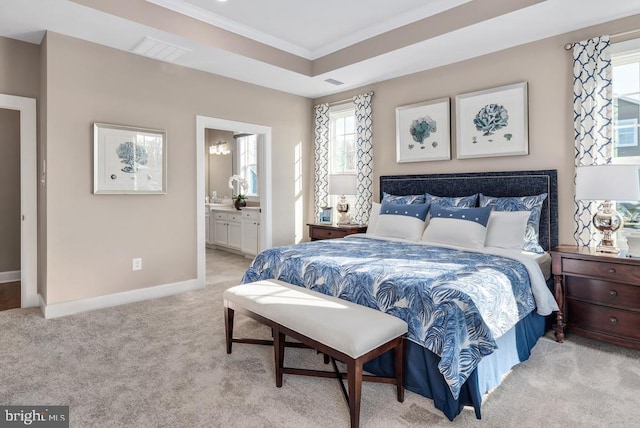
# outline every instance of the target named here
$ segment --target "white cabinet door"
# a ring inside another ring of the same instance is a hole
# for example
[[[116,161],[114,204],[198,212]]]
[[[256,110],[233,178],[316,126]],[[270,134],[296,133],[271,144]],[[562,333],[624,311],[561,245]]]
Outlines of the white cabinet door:
[[[226,246],[228,243],[228,230],[227,221],[225,220],[215,219],[214,236],[214,243],[217,244]]]
[[[241,249],[242,243],[242,225],[241,221],[228,220],[228,227],[227,231],[228,235],[227,244],[230,248]]]
[[[242,220],[242,252],[253,255],[257,255],[258,251],[258,224],[256,220]]]

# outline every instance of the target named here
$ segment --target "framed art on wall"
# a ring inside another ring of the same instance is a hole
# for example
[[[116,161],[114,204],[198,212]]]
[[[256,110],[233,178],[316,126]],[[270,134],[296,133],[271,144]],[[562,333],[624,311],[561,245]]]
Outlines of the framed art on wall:
[[[167,138],[167,131],[100,123],[93,123],[94,150],[94,194],[166,194]]]
[[[410,162],[444,160],[451,160],[450,145],[450,102],[449,97],[435,100],[423,102],[396,108],[396,159],[397,163]]]
[[[456,155],[457,159],[501,156],[528,155],[528,118],[527,95],[527,82],[505,86],[456,96]]]

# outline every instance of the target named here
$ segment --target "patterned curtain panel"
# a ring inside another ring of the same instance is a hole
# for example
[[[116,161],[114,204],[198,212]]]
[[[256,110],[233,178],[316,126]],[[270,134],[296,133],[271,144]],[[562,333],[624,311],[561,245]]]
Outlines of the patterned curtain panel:
[[[612,77],[612,69],[609,50],[610,44],[608,35],[575,43],[573,51],[574,65],[573,69],[574,91],[575,166],[590,165],[610,164],[613,151],[612,131],[613,125]],[[592,218],[600,202],[596,201],[576,201],[574,238],[578,246],[588,246],[596,243],[597,238],[596,231],[592,224]]]
[[[357,142],[356,140],[357,152],[357,192],[354,213],[354,220],[359,223],[367,224],[371,210],[373,194],[373,158],[372,135],[372,111],[371,100],[374,92],[358,95],[353,100],[355,107]]]
[[[321,208],[328,205],[328,190],[329,150],[329,104],[320,104],[315,106],[315,125],[314,154],[314,179],[315,207],[314,220],[316,222]]]

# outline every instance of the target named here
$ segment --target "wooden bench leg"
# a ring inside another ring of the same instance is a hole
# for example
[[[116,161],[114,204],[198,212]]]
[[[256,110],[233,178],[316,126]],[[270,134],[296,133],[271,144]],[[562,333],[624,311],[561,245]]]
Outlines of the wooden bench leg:
[[[404,382],[405,374],[404,376],[405,365],[406,339],[402,338],[400,343],[396,346],[394,350],[395,362],[396,384],[397,390],[397,398],[398,402],[404,402]]]
[[[225,307],[225,330],[226,348],[227,354],[231,354],[232,350],[233,327],[234,315],[234,310],[227,307]]]
[[[359,428],[359,423],[360,410],[363,367],[363,363],[359,360],[352,360],[347,362],[347,373],[349,393],[349,405],[351,428]]]
[[[273,330],[274,336],[274,349],[275,361],[276,383],[277,388],[282,387],[283,381],[283,368],[286,336],[277,328]]]

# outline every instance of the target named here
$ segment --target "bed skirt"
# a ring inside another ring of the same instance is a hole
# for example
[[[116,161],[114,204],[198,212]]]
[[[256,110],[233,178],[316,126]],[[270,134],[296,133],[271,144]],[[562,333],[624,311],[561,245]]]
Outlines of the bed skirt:
[[[458,400],[454,399],[447,384],[438,369],[440,358],[429,350],[408,340],[407,353],[405,387],[410,390],[433,400],[435,407],[442,411],[451,421],[460,413],[465,406],[473,406],[477,419],[481,418],[482,396],[489,391],[500,384],[502,377],[515,365],[529,358],[531,350],[545,331],[545,317],[533,312],[522,320],[507,333],[497,340],[498,348],[494,353],[482,359],[480,364],[472,373],[462,386]],[[364,369],[370,373],[386,376],[393,376],[394,370],[393,355],[389,352],[365,364]]]

